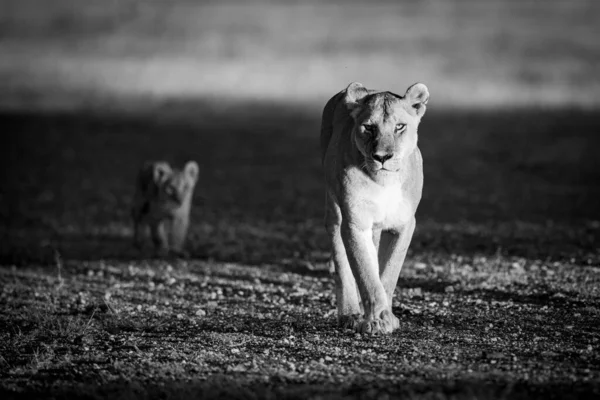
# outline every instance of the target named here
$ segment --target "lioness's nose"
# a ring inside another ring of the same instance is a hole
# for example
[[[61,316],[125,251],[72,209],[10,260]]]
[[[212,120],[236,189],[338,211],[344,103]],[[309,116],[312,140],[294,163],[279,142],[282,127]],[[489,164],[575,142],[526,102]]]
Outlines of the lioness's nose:
[[[383,164],[386,161],[392,158],[393,156],[393,154],[391,154],[383,152],[377,152],[372,154],[372,158],[377,161],[378,161]]]

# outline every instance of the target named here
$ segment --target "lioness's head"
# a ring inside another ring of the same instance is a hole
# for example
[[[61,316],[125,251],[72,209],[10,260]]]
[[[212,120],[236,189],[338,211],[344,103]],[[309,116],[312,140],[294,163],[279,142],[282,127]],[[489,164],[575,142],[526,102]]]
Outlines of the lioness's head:
[[[359,83],[355,82],[350,84],[346,90],[345,103],[354,121],[353,140],[358,150],[364,157],[363,167],[372,172],[385,171],[393,172],[399,170],[403,159],[414,151],[417,145],[417,129],[421,119],[425,112],[429,94],[427,87],[423,84],[417,83],[409,87],[403,97],[390,92],[379,92],[368,90]]]
[[[182,170],[172,169],[168,163],[162,162],[154,164],[154,180],[158,189],[158,196],[160,201],[167,205],[177,206],[182,204],[185,199],[191,195],[197,181],[199,169],[198,164],[194,161],[188,161]]]

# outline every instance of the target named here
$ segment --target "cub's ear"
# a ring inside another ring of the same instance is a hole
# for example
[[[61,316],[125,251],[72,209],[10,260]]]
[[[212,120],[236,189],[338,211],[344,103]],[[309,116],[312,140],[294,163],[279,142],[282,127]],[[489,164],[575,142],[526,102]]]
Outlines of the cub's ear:
[[[428,89],[425,84],[419,83],[415,83],[407,89],[406,93],[404,97],[409,103],[409,104],[415,111],[418,116],[422,116],[425,112],[427,103],[429,99],[429,93]]]
[[[168,163],[166,162],[157,162],[153,164],[153,178],[154,182],[158,184],[163,183],[168,176],[172,173],[172,169]]]
[[[368,94],[368,90],[360,83],[356,82],[352,82],[346,89],[346,94],[344,100],[344,102],[348,110],[351,111],[355,109],[360,105],[360,101]]]
[[[184,174],[191,180],[193,184],[195,184],[198,178],[199,172],[199,168],[198,164],[194,161],[189,161],[185,164],[184,169]]]

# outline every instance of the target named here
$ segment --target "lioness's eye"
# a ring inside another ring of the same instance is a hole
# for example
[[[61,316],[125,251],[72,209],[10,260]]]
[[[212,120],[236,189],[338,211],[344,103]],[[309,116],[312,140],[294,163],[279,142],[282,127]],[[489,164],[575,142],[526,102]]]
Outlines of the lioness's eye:
[[[397,124],[395,130],[398,134],[399,133],[405,130],[406,126],[406,124]]]
[[[372,125],[365,124],[364,123],[363,128],[366,132],[371,133],[374,131],[374,126]]]

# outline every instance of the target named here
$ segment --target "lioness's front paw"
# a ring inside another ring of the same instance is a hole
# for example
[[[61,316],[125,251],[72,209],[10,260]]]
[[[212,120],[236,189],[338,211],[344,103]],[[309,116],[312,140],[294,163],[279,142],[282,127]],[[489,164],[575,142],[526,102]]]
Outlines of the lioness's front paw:
[[[357,333],[376,334],[381,334],[390,333],[395,330],[399,328],[399,320],[392,312],[388,310],[383,310],[378,318],[370,319],[364,319],[360,321],[357,328],[355,329]]]
[[[397,318],[391,311],[387,311],[382,312],[382,318],[388,318],[389,318],[390,322],[392,325],[392,330],[395,330],[399,328],[400,327],[400,323],[399,318]],[[384,317],[384,312],[386,316]]]
[[[362,315],[358,314],[354,314],[350,315],[341,315],[338,320],[339,322],[339,326],[343,329],[349,329],[354,330],[356,331],[362,318]]]

